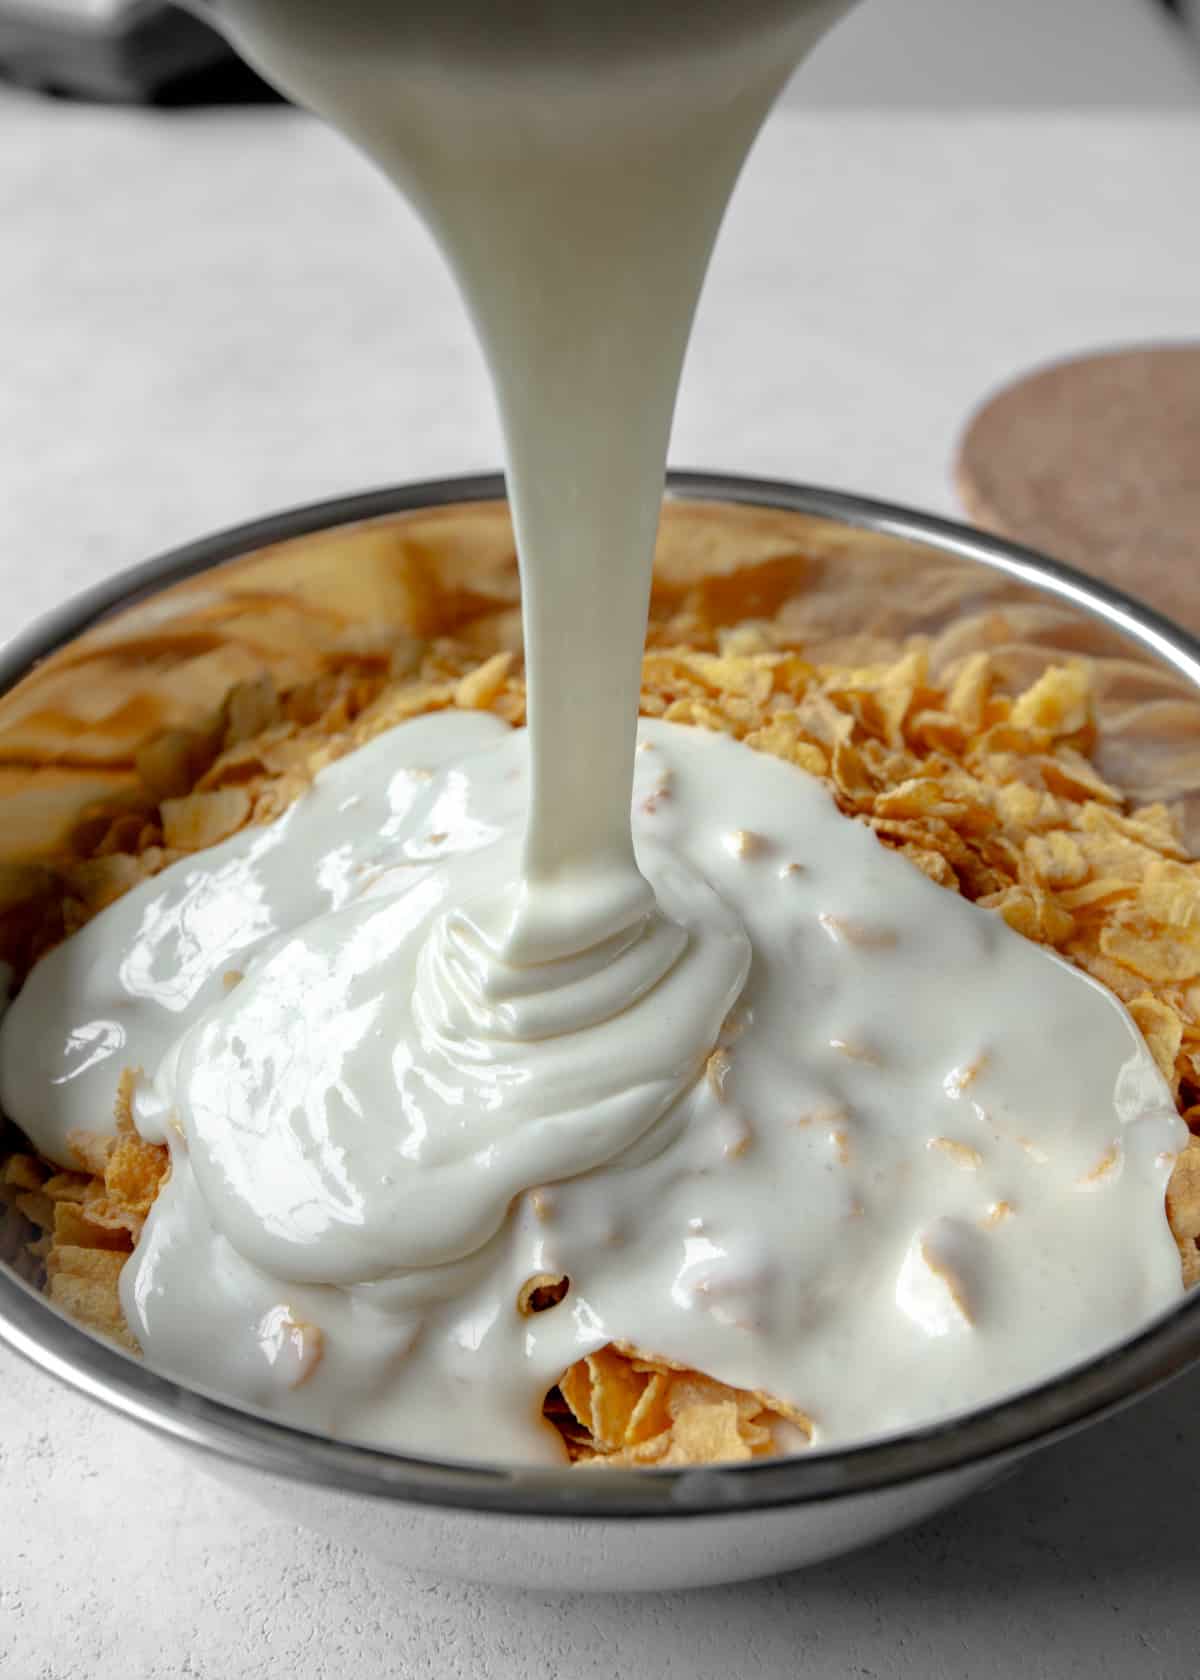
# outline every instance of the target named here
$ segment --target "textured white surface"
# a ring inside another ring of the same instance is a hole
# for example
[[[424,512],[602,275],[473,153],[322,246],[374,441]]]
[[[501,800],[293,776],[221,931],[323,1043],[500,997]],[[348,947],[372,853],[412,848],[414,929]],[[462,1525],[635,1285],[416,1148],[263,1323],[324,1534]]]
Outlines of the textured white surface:
[[[271,1518],[156,1441],[67,1394],[9,1357],[1,1361],[0,1414],[0,1672],[6,1680],[388,1680],[579,1680],[624,1675],[663,1680],[1194,1680],[1196,1671],[1195,1514],[1200,1505],[1200,1380],[1195,1377],[1039,1460],[953,1513],[864,1553],[800,1574],[703,1593],[581,1599],[476,1588],[407,1576]]]
[[[160,1445],[0,1354],[0,1675],[5,1680],[252,1680],[433,1675],[498,1680],[536,1675],[764,1676],[1192,1680],[1196,1671],[1195,1513],[1200,1507],[1200,1376],[1034,1463],[1016,1479],[911,1536],[803,1576],[688,1597],[578,1601],[504,1594],[402,1577],[272,1519]],[[66,592],[166,545],[285,504],[383,482],[495,464],[497,439],[479,363],[449,286],[420,230],[340,143],[287,111],[159,115],[70,109],[0,94],[0,597],[5,635]],[[1077,108],[1060,115],[1002,113],[1004,74],[968,76],[974,112],[782,111],[766,133],[734,206],[703,305],[675,430],[675,461],[826,481],[949,510],[947,463],[961,420],[987,388],[1041,357],[1129,339],[1193,335],[1200,260],[1200,108],[1187,112],[1188,66],[1120,0],[1057,0],[1058,27],[1021,60],[1015,95],[1060,92]],[[1104,9],[1108,51],[1081,80],[1070,45]],[[865,93],[878,92],[886,51],[862,72]],[[962,105],[963,81],[945,77],[940,104]],[[854,74],[840,59],[841,104]]]

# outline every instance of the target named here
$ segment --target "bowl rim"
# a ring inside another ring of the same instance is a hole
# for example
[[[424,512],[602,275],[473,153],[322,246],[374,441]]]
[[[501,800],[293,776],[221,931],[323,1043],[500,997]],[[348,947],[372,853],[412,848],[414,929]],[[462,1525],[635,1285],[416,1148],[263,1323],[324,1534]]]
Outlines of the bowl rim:
[[[1084,1426],[1146,1395],[1200,1358],[1200,1287],[1124,1341],[1039,1383],[974,1410],[859,1445],[730,1466],[622,1471],[584,1477],[566,1467],[519,1467],[418,1457],[333,1439],[236,1406],[158,1374],[75,1324],[8,1268],[0,1265],[0,1342],[72,1388],[158,1434],[249,1469],[358,1495],[476,1512],[580,1520],[695,1517],[749,1512],[871,1493],[958,1471],[996,1465]],[[1126,635],[1200,688],[1200,641],[1126,595],[1028,549],[937,516],[841,491],[730,474],[677,470],[667,473],[667,497],[779,508],[906,540],[1006,574],[1068,603]],[[504,498],[504,476],[491,472],[415,482],[310,503],[222,530],[117,573],[72,597],[0,645],[0,694],[6,693],[41,659],[119,607],[257,548],[335,527],[433,507]]]

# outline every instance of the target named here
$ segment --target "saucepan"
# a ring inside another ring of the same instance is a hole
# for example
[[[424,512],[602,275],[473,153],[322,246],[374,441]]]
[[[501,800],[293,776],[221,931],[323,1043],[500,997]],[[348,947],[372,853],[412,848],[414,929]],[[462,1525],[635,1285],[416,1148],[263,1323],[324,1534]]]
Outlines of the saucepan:
[[[291,1519],[409,1567],[503,1584],[588,1590],[698,1587],[809,1564],[879,1538],[963,1497],[1073,1432],[1142,1397],[1200,1358],[1200,1288],[1118,1346],[980,1410],[855,1447],[715,1468],[611,1471],[509,1467],[487,1461],[483,1424],[476,1460],[417,1458],[311,1434],[172,1381],[69,1321],[8,1265],[0,1265],[0,1339],[51,1376],[175,1445]],[[1200,644],[1136,602],[1026,550],[928,515],[823,489],[709,474],[673,473],[668,497],[744,510],[749,530],[766,509],[789,516],[791,539],[774,543],[772,578],[789,568],[807,635],[829,647],[879,646],[919,634],[956,653],[987,645],[1025,681],[1054,658],[1084,652],[1095,661],[1101,706],[1115,722],[1103,772],[1138,801],[1169,791],[1191,820],[1200,804]],[[195,618],[227,588],[258,589],[258,603],[270,597],[263,576],[301,578],[308,638],[346,634],[332,603],[357,588],[370,615],[386,614],[392,596],[363,582],[394,553],[416,569],[438,511],[502,500],[503,481],[491,475],[407,485],[300,508],[216,534],[123,572],[68,602],[7,643],[0,655],[0,758],[3,754],[3,696],[41,660],[87,633],[91,654],[122,644],[126,660],[149,625],[169,638],[175,614],[189,613],[189,657],[206,646]],[[247,555],[264,556],[261,574],[220,568]],[[0,1253],[14,1254],[21,1234],[13,1228]]]

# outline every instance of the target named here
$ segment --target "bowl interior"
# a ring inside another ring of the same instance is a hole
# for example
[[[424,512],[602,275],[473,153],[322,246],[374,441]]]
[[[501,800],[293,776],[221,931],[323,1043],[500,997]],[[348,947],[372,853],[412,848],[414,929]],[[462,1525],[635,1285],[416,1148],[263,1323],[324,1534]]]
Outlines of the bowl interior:
[[[231,687],[269,673],[281,688],[340,681],[384,682],[413,641],[452,633],[485,654],[519,645],[519,583],[512,532],[496,478],[420,486],[300,511],[207,540],[114,580],[8,647],[0,678],[0,955],[20,966],[22,929],[55,861],[94,817],[139,796],[139,755],[166,733],[209,729]],[[651,638],[665,644],[747,620],[771,620],[815,662],[881,664],[920,640],[939,679],[976,651],[988,650],[1001,687],[1017,692],[1065,657],[1092,661],[1098,714],[1097,769],[1135,804],[1175,801],[1195,850],[1200,840],[1200,667],[1188,638],[1129,602],[1007,545],[905,511],[795,487],[677,474],[663,514],[651,607]],[[181,1389],[69,1324],[17,1277],[27,1229],[14,1210],[1,1208],[0,1336],[98,1398],[210,1449],[319,1480],[438,1502],[622,1515],[768,1504],[876,1485],[985,1457],[1077,1423],[1163,1379],[1200,1351],[1200,1292],[1117,1351],[982,1412],[866,1447],[717,1471],[574,1478],[563,1472],[447,1466],[325,1441]]]

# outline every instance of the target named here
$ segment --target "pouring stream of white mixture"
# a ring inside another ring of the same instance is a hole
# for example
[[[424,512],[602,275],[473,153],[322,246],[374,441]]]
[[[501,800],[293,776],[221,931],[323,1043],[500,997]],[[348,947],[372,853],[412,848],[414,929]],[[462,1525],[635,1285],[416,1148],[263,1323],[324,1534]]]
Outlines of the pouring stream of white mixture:
[[[579,1354],[617,1337],[806,1408],[823,1442],[856,1437],[970,1405],[1114,1339],[1179,1293],[1179,1268],[1161,1202],[1183,1126],[1132,1022],[1103,990],[885,853],[800,772],[728,741],[668,725],[643,725],[634,786],[640,664],[667,439],[684,350],[709,251],[739,168],[777,89],[841,3],[545,4],[495,41],[483,6],[231,0],[219,16],[247,57],[362,145],[417,205],[450,261],[484,344],[503,423],[522,576],[529,693],[529,732],[457,714],[415,721],[331,768],[287,816],[146,881],[36,967],[0,1032],[0,1098],[46,1153],[69,1162],[68,1131],[100,1125],[125,1065],[142,1068],[135,1111],[142,1132],[171,1141],[173,1170],[121,1285],[128,1320],[155,1365],[326,1430],[432,1452],[552,1460],[561,1449],[539,1413],[544,1392]],[[564,1302],[530,1320],[516,1310],[521,1284],[545,1272],[571,1277]]]

